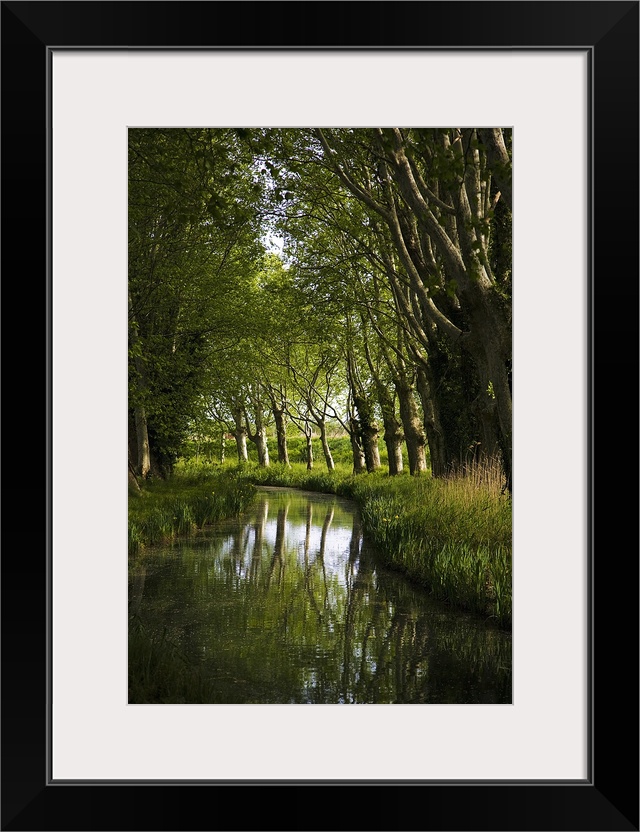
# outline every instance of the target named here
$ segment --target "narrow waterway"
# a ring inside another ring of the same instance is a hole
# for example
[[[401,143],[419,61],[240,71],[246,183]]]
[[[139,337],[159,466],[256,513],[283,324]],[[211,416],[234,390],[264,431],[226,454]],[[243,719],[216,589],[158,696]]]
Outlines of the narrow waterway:
[[[130,703],[179,702],[231,704],[319,704],[360,703],[506,704],[512,701],[512,636],[479,618],[451,610],[395,573],[382,568],[364,538],[356,506],[338,497],[286,489],[260,489],[257,501],[241,518],[226,521],[189,539],[146,553],[129,566]]]

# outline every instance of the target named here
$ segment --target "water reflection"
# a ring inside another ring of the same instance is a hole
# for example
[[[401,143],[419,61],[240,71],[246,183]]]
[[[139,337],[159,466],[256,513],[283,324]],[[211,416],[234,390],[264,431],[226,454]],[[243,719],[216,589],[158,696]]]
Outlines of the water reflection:
[[[142,634],[159,649],[172,650],[186,676],[197,673],[197,685],[161,685],[143,672],[139,643],[130,638],[130,702],[289,703],[511,703],[511,635],[444,607],[394,573],[381,569],[363,537],[359,516],[351,504],[336,497],[285,490],[264,490],[252,510],[240,520],[227,521],[197,537],[146,555],[130,568],[130,633]]]

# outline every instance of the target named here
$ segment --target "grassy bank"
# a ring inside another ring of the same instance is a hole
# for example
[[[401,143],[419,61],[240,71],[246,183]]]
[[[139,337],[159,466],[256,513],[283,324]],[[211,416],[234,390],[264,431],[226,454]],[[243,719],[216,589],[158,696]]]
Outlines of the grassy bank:
[[[128,511],[128,555],[135,555],[141,548],[169,542],[178,537],[187,536],[209,524],[228,517],[237,516],[254,498],[255,490],[247,476],[239,475],[231,469],[202,470],[197,473],[177,472],[169,481],[150,480],[141,484],[140,491],[129,488]]]
[[[510,628],[512,609],[512,522],[511,501],[502,491],[503,480],[497,472],[474,469],[464,475],[442,480],[403,474],[394,478],[382,473],[353,476],[348,465],[339,463],[333,473],[316,467],[309,472],[302,463],[288,467],[273,465],[266,469],[250,463],[240,468],[233,466],[201,466],[196,474],[188,466],[178,469],[170,482],[145,482],[141,492],[131,492],[129,502],[129,553],[134,554],[142,547],[190,534],[197,529],[222,518],[236,515],[251,503],[254,493],[253,485],[283,486],[335,494],[355,500],[360,508],[366,533],[386,566],[400,571],[441,600],[491,619],[504,628]]]

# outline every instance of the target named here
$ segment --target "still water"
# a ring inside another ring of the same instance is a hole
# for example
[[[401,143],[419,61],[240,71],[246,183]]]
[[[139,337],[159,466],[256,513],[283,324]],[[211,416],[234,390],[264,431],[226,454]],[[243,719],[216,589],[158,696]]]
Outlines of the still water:
[[[260,489],[257,501],[241,518],[226,521],[189,539],[147,553],[131,566],[129,584],[129,625],[171,653],[172,663],[198,679],[183,699],[145,698],[138,687],[129,702],[179,701],[226,704],[368,703],[501,704],[512,703],[512,636],[482,620],[453,610],[430,598],[426,592],[378,565],[376,554],[364,538],[356,505],[339,497],[286,489]],[[130,662],[141,662],[130,646]]]

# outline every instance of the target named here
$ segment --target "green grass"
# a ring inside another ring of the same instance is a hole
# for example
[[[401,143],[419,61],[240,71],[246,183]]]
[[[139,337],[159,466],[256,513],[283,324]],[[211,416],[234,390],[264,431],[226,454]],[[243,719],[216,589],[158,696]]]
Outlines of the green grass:
[[[128,512],[129,554],[134,555],[142,548],[169,542],[175,538],[187,536],[206,526],[224,518],[238,515],[255,498],[255,491],[248,478],[239,476],[232,470],[202,470],[197,473],[176,472],[168,481],[150,480],[142,483],[140,491],[129,488]]]

